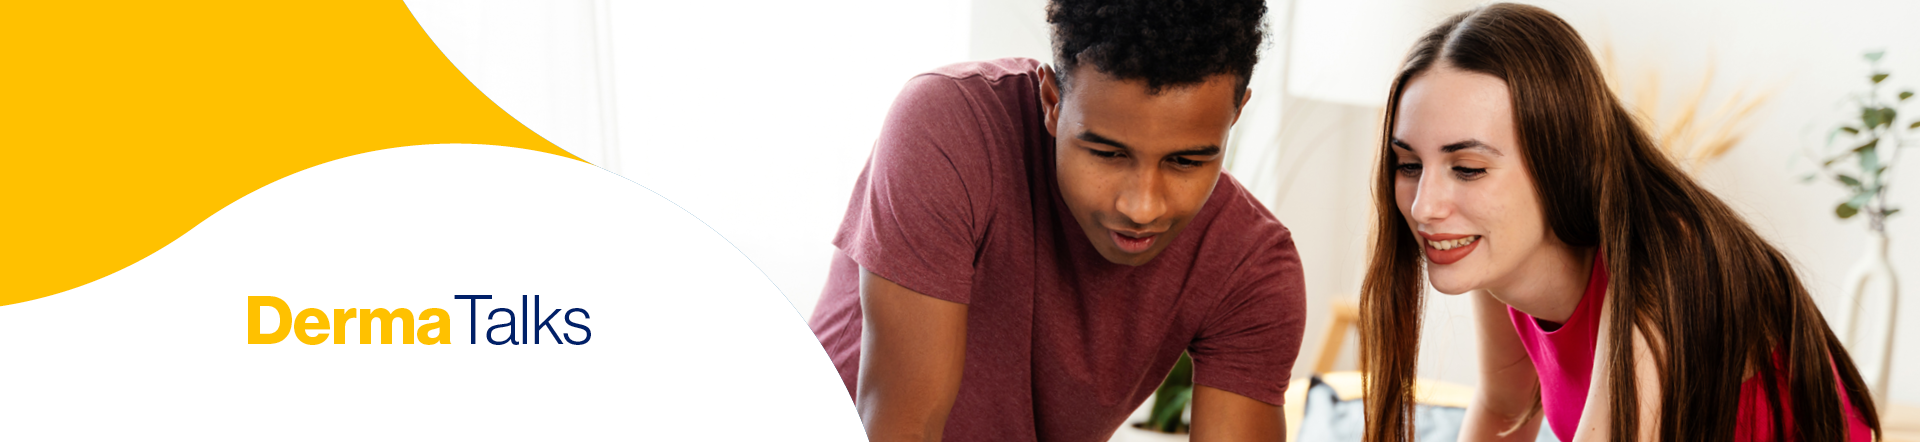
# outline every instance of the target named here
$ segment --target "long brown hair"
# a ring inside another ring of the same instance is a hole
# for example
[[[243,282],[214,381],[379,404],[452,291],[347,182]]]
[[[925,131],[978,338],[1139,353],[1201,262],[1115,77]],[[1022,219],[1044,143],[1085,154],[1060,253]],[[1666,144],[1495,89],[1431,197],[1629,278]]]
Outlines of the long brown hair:
[[[1744,370],[1768,380],[1787,379],[1784,393],[1777,382],[1763,382],[1778,440],[1846,440],[1846,421],[1833,372],[1863,421],[1879,435],[1878,415],[1852,361],[1829,328],[1787,258],[1766,241],[1721,200],[1702,188],[1672,163],[1610,91],[1588,47],[1569,24],[1538,7],[1500,3],[1456,14],[1424,35],[1412,48],[1391,88],[1382,134],[1392,134],[1401,95],[1410,80],[1443,62],[1457,69],[1496,76],[1507,83],[1523,158],[1536,185],[1547,225],[1562,242],[1575,247],[1599,247],[1609,272],[1607,304],[1613,311],[1606,350],[1612,361],[1601,374],[1614,381],[1606,399],[1616,411],[1608,424],[1614,441],[1636,439],[1639,426],[1632,339],[1634,329],[1647,336],[1660,369],[1659,439],[1666,441],[1730,440],[1734,432]],[[1396,205],[1392,148],[1383,135],[1374,185],[1374,248],[1361,295],[1361,350],[1367,373],[1366,441],[1412,440],[1413,382],[1423,306],[1424,270],[1420,247]],[[1782,430],[1783,396],[1790,405],[1793,435]]]

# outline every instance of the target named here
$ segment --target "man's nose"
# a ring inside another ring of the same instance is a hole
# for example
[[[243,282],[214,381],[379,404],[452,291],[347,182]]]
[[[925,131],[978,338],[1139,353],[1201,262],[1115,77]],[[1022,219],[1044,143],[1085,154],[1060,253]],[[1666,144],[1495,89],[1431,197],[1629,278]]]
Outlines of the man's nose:
[[[1139,226],[1151,225],[1161,218],[1167,210],[1163,187],[1165,179],[1154,171],[1136,172],[1123,186],[1116,202],[1116,209],[1132,223]]]

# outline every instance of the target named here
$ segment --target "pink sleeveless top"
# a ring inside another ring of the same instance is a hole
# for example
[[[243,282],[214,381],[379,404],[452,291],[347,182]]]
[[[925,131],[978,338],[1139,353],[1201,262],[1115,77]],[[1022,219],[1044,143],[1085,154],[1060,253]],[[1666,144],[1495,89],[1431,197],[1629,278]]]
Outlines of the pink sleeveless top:
[[[1561,441],[1571,441],[1582,412],[1593,374],[1592,369],[1608,276],[1603,260],[1596,257],[1588,286],[1575,310],[1563,324],[1554,324],[1508,307],[1508,311],[1517,333],[1536,369],[1539,379],[1543,412],[1549,426]],[[1734,441],[1773,441],[1771,416],[1758,375],[1742,383],[1738,423]],[[1860,442],[1871,442],[1871,431],[1858,416],[1843,389],[1840,393],[1848,419],[1848,440]],[[1790,430],[1793,426],[1790,409],[1783,409],[1784,427]]]

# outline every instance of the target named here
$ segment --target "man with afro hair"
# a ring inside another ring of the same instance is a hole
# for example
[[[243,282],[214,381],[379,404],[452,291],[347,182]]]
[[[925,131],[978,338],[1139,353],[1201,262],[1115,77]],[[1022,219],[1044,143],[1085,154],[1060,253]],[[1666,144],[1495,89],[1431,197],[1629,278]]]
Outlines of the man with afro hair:
[[[1105,441],[1158,387],[1184,351],[1193,359],[1192,440],[1281,440],[1285,431],[1280,406],[1302,335],[1304,302],[1301,268],[1289,231],[1222,167],[1229,131],[1250,96],[1248,85],[1265,32],[1261,0],[1054,0],[1047,7],[1055,58],[1052,65],[1016,58],[954,64],[912,78],[893,103],[834,240],[837,250],[811,326],[843,377],[872,441]]]

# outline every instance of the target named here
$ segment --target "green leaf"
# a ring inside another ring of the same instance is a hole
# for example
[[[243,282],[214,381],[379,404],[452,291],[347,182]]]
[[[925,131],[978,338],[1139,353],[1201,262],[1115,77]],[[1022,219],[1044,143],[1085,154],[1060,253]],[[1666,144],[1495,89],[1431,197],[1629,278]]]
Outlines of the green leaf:
[[[1875,148],[1879,140],[1878,138],[1875,138],[1860,146],[1851,149],[1852,152],[1857,153],[1861,153]]]
[[[1884,50],[1869,52],[1865,54],[1865,58],[1870,61],[1878,61],[1884,54]]]
[[[1909,129],[1920,129],[1920,121],[1916,121],[1909,125]]]
[[[1874,173],[1876,176],[1880,166],[1877,151],[1873,149],[1866,148],[1877,142],[1877,139],[1874,143],[1869,143],[1869,146],[1862,146],[1862,150],[1857,149],[1859,156],[1859,164],[1863,173]],[[1876,179],[1872,181],[1879,182]]]
[[[1877,84],[1888,78],[1889,74],[1885,73],[1877,73],[1871,77],[1872,83]]]
[[[1915,94],[1911,91],[1902,91],[1898,96],[1898,100],[1903,101],[1907,100]]]
[[[1864,108],[1861,112],[1861,119],[1866,129],[1871,129],[1879,126],[1882,124],[1881,115],[1877,108]]]
[[[1897,111],[1890,107],[1882,107],[1879,111],[1881,115],[1881,120],[1887,123],[1891,127],[1897,117]]]
[[[1837,176],[1837,179],[1844,184],[1853,188],[1861,188],[1862,186],[1861,182],[1857,179],[1848,175],[1842,174]]]
[[[1842,219],[1847,219],[1852,217],[1858,213],[1858,208],[1850,205],[1844,202],[1835,207],[1835,215]]]
[[[1156,389],[1154,401],[1147,425],[1151,429],[1164,432],[1177,432],[1182,424],[1181,416],[1190,401],[1193,387],[1192,378],[1192,364],[1190,356],[1183,353],[1161,385]]]
[[[1850,126],[1842,126],[1837,130],[1850,134],[1855,135],[1859,135],[1859,130]]]
[[[1874,193],[1869,191],[1860,190],[1849,200],[1844,203],[1846,205],[1856,208],[1856,209],[1864,207],[1868,204],[1874,195]]]
[[[1882,216],[1884,217],[1888,217],[1899,212],[1901,210],[1898,208],[1890,208],[1885,211]]]

